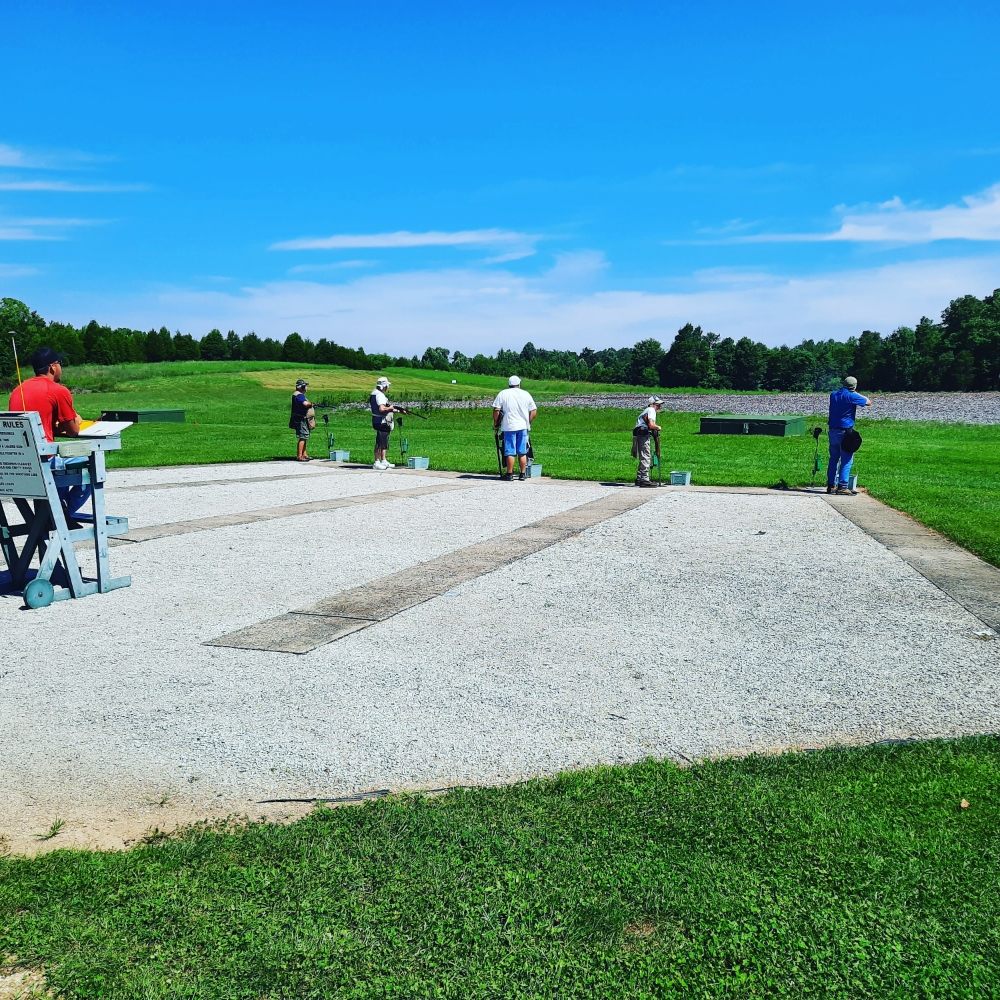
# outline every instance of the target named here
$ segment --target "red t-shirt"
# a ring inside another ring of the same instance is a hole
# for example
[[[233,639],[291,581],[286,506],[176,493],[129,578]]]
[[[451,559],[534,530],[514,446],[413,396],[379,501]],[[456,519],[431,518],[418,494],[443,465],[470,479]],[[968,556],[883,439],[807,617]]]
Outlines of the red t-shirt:
[[[46,437],[49,442],[54,442],[54,430],[56,423],[68,422],[76,419],[76,413],[71,392],[66,387],[43,376],[35,376],[14,389],[9,398],[8,409],[12,412],[37,411],[40,415],[41,420]]]

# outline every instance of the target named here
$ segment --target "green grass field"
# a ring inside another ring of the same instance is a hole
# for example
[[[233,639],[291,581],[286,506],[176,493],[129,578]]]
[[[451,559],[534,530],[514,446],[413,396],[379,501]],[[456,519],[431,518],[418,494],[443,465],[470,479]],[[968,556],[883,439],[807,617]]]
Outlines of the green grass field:
[[[97,416],[102,409],[176,407],[185,409],[188,423],[139,425],[126,432],[124,449],[111,462],[119,467],[277,459],[294,454],[294,437],[287,428],[289,385],[299,371],[308,371],[311,399],[365,400],[373,373],[264,363],[189,363],[69,369],[66,382],[81,389],[76,402],[83,416]],[[1000,566],[1000,427],[891,421],[862,422],[865,444],[856,461],[861,483],[877,497],[933,527],[994,564]],[[699,435],[697,415],[665,414],[665,467],[691,470],[696,485],[802,486],[811,482],[813,439]],[[622,482],[634,478],[635,466],[629,455],[634,412],[624,410],[542,408],[533,438],[546,475]],[[411,455],[429,455],[433,468],[486,473],[497,467],[489,409],[434,410],[429,421],[409,420],[393,436],[392,455],[397,461],[400,438],[408,438]],[[461,398],[490,396],[505,384],[503,379],[401,369],[392,373],[395,398],[418,396]],[[367,413],[338,411],[330,414],[337,447],[351,451],[352,459],[369,460],[373,440]],[[570,391],[634,391],[634,387],[557,383],[527,384],[541,399]],[[326,433],[321,422],[310,446],[315,457],[327,455]],[[464,379],[451,387],[450,377]]]
[[[465,373],[391,367],[379,372],[353,370],[335,366],[304,365],[281,362],[210,362],[192,361],[161,364],[134,363],[108,367],[90,365],[78,366],[67,370],[66,383],[89,389],[115,389],[125,391],[155,388],[175,381],[207,378],[208,382],[236,386],[249,382],[285,393],[291,392],[297,377],[305,377],[309,381],[311,397],[318,399],[323,395],[366,399],[378,374],[388,374],[396,398],[419,396],[453,399],[491,396],[506,386],[506,378]],[[643,387],[625,384],[581,382],[562,380],[530,380],[531,391],[538,401],[566,394],[585,394],[601,392],[654,393],[660,394],[694,392],[713,394],[724,390]]]
[[[30,860],[0,859],[0,966],[43,969],[59,997],[227,1000],[290,997],[508,998],[819,997],[977,998],[995,995],[1000,966],[1000,739],[980,739],[751,758],[682,768],[660,762],[593,770],[507,788],[456,792],[440,797],[399,797],[355,807],[319,811],[288,827],[260,824],[224,832],[197,828],[180,837],[120,853],[56,852]]]

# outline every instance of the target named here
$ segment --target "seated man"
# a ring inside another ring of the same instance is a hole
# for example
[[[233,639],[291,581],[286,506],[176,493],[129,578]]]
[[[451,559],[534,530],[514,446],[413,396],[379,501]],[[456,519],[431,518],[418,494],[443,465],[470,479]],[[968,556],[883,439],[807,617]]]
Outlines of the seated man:
[[[31,357],[31,365],[36,375],[16,387],[10,395],[8,409],[12,412],[38,412],[47,441],[54,442],[56,435],[79,436],[81,420],[75,409],[71,392],[62,383],[62,360],[49,346],[38,347]],[[59,487],[59,494],[68,518],[78,512],[93,492],[89,486]],[[62,468],[63,460],[54,455],[50,462],[55,469]]]

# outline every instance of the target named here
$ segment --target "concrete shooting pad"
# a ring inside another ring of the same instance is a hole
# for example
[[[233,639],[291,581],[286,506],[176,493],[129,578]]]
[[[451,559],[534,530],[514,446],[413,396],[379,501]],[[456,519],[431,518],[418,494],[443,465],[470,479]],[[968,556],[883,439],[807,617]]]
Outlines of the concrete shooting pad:
[[[508,483],[476,476],[275,463],[117,471],[109,478],[108,510],[130,518],[130,530],[111,550],[114,572],[133,575],[131,588],[29,612],[18,597],[0,598],[0,835],[16,852],[79,845],[117,847],[194,820],[235,815],[281,819],[300,815],[316,799],[349,798],[382,790],[499,783],[601,763],[624,763],[652,756],[684,760],[762,750],[992,732],[1000,730],[1000,572],[869,498],[755,490],[668,488],[658,490],[542,480]],[[52,841],[36,840],[58,818],[66,824]]]

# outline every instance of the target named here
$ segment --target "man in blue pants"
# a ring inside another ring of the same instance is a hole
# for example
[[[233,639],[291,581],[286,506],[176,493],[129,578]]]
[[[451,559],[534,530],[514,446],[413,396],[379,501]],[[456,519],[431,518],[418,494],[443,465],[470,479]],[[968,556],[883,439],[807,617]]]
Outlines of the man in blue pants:
[[[829,429],[829,460],[827,476],[827,494],[851,495],[850,473],[854,452],[842,450],[842,444],[845,434],[854,428],[857,406],[867,407],[871,401],[856,391],[857,379],[851,375],[843,378],[843,386],[830,394],[828,425]]]

